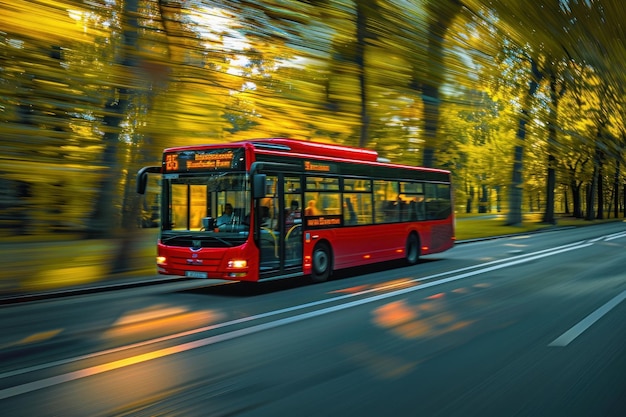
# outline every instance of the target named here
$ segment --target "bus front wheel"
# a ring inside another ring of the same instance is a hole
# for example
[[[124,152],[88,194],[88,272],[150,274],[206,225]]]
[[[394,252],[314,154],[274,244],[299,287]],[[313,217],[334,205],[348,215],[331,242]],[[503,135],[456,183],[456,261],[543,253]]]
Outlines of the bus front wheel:
[[[420,250],[419,239],[415,233],[411,233],[407,238],[406,247],[406,263],[409,265],[414,265],[418,263],[420,254]]]
[[[332,269],[332,264],[331,251],[329,245],[323,242],[319,242],[314,248],[312,256],[312,267],[311,280],[314,282],[321,282],[326,281],[330,277]]]

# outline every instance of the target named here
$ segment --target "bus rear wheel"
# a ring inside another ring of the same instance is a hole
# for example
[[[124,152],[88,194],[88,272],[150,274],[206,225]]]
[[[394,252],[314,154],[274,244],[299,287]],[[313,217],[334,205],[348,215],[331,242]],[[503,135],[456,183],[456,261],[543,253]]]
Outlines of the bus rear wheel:
[[[312,255],[312,265],[311,280],[314,282],[324,282],[330,277],[332,269],[332,262],[331,251],[329,245],[323,242],[320,242],[314,247]]]
[[[408,265],[414,265],[418,263],[420,254],[420,250],[419,239],[415,233],[411,233],[407,238],[406,247],[406,256],[405,260]]]

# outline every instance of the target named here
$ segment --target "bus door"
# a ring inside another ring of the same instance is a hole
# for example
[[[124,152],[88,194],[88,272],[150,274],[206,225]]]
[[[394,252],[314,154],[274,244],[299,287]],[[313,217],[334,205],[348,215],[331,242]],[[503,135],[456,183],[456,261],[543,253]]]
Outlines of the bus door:
[[[302,270],[302,253],[301,182],[301,178],[282,174],[275,174],[267,173],[265,196],[257,201],[256,211],[257,219],[256,223],[258,230],[260,253],[260,268],[261,278],[267,278],[280,274],[297,272]]]

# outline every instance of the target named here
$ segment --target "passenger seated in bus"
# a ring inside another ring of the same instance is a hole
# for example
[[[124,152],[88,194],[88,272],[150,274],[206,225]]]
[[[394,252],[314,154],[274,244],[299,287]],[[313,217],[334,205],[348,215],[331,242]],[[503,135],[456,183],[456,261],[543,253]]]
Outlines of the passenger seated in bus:
[[[401,221],[406,221],[407,217],[406,213],[408,206],[407,202],[403,199],[401,195],[398,195],[395,202],[395,206],[397,211],[397,215],[400,216],[395,219]]]
[[[417,221],[417,204],[415,200],[411,200],[409,203],[409,221]]]
[[[261,212],[260,211],[261,216],[260,221],[260,226],[268,228],[271,227],[272,220],[270,214],[270,208],[266,206],[260,206]]]
[[[345,211],[344,216],[346,224],[351,224],[349,225],[357,224],[357,216],[351,201],[350,198],[345,198],[345,202],[344,207]]]
[[[410,211],[410,220],[416,221],[417,220],[425,220],[424,207],[424,201],[423,197],[419,197],[414,199],[409,203]]]
[[[298,201],[292,199],[290,208],[286,210],[285,222],[287,226],[291,226],[297,223],[301,223],[301,214]]]
[[[216,222],[216,226],[218,227],[231,223],[233,220],[233,208],[231,204],[230,203],[226,203],[224,207],[224,211],[222,215],[217,218]]]
[[[316,207],[316,201],[314,200],[310,200],[308,203],[307,207],[305,210],[305,216],[313,216],[318,215],[318,211]]]
[[[392,200],[391,200],[384,202],[384,221],[386,222],[397,221],[398,215],[398,211],[397,202]]]

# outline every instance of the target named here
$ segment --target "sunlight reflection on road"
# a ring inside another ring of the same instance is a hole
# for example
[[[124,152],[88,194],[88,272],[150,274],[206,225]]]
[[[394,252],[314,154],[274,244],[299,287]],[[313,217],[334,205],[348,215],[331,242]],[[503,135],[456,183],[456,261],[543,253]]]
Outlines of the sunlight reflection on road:
[[[129,312],[118,319],[103,335],[103,339],[111,339],[127,337],[132,338],[140,336],[145,337],[156,337],[160,335],[174,333],[203,326],[217,322],[223,318],[223,314],[212,310],[189,311],[185,308],[181,307],[173,307],[161,305],[157,305],[148,308]]]
[[[378,326],[387,329],[396,335],[404,339],[427,338],[432,338],[467,327],[474,322],[470,320],[459,320],[446,306],[444,292],[427,298],[424,302],[412,306],[407,300],[399,300],[388,303],[374,310],[372,322]]]

